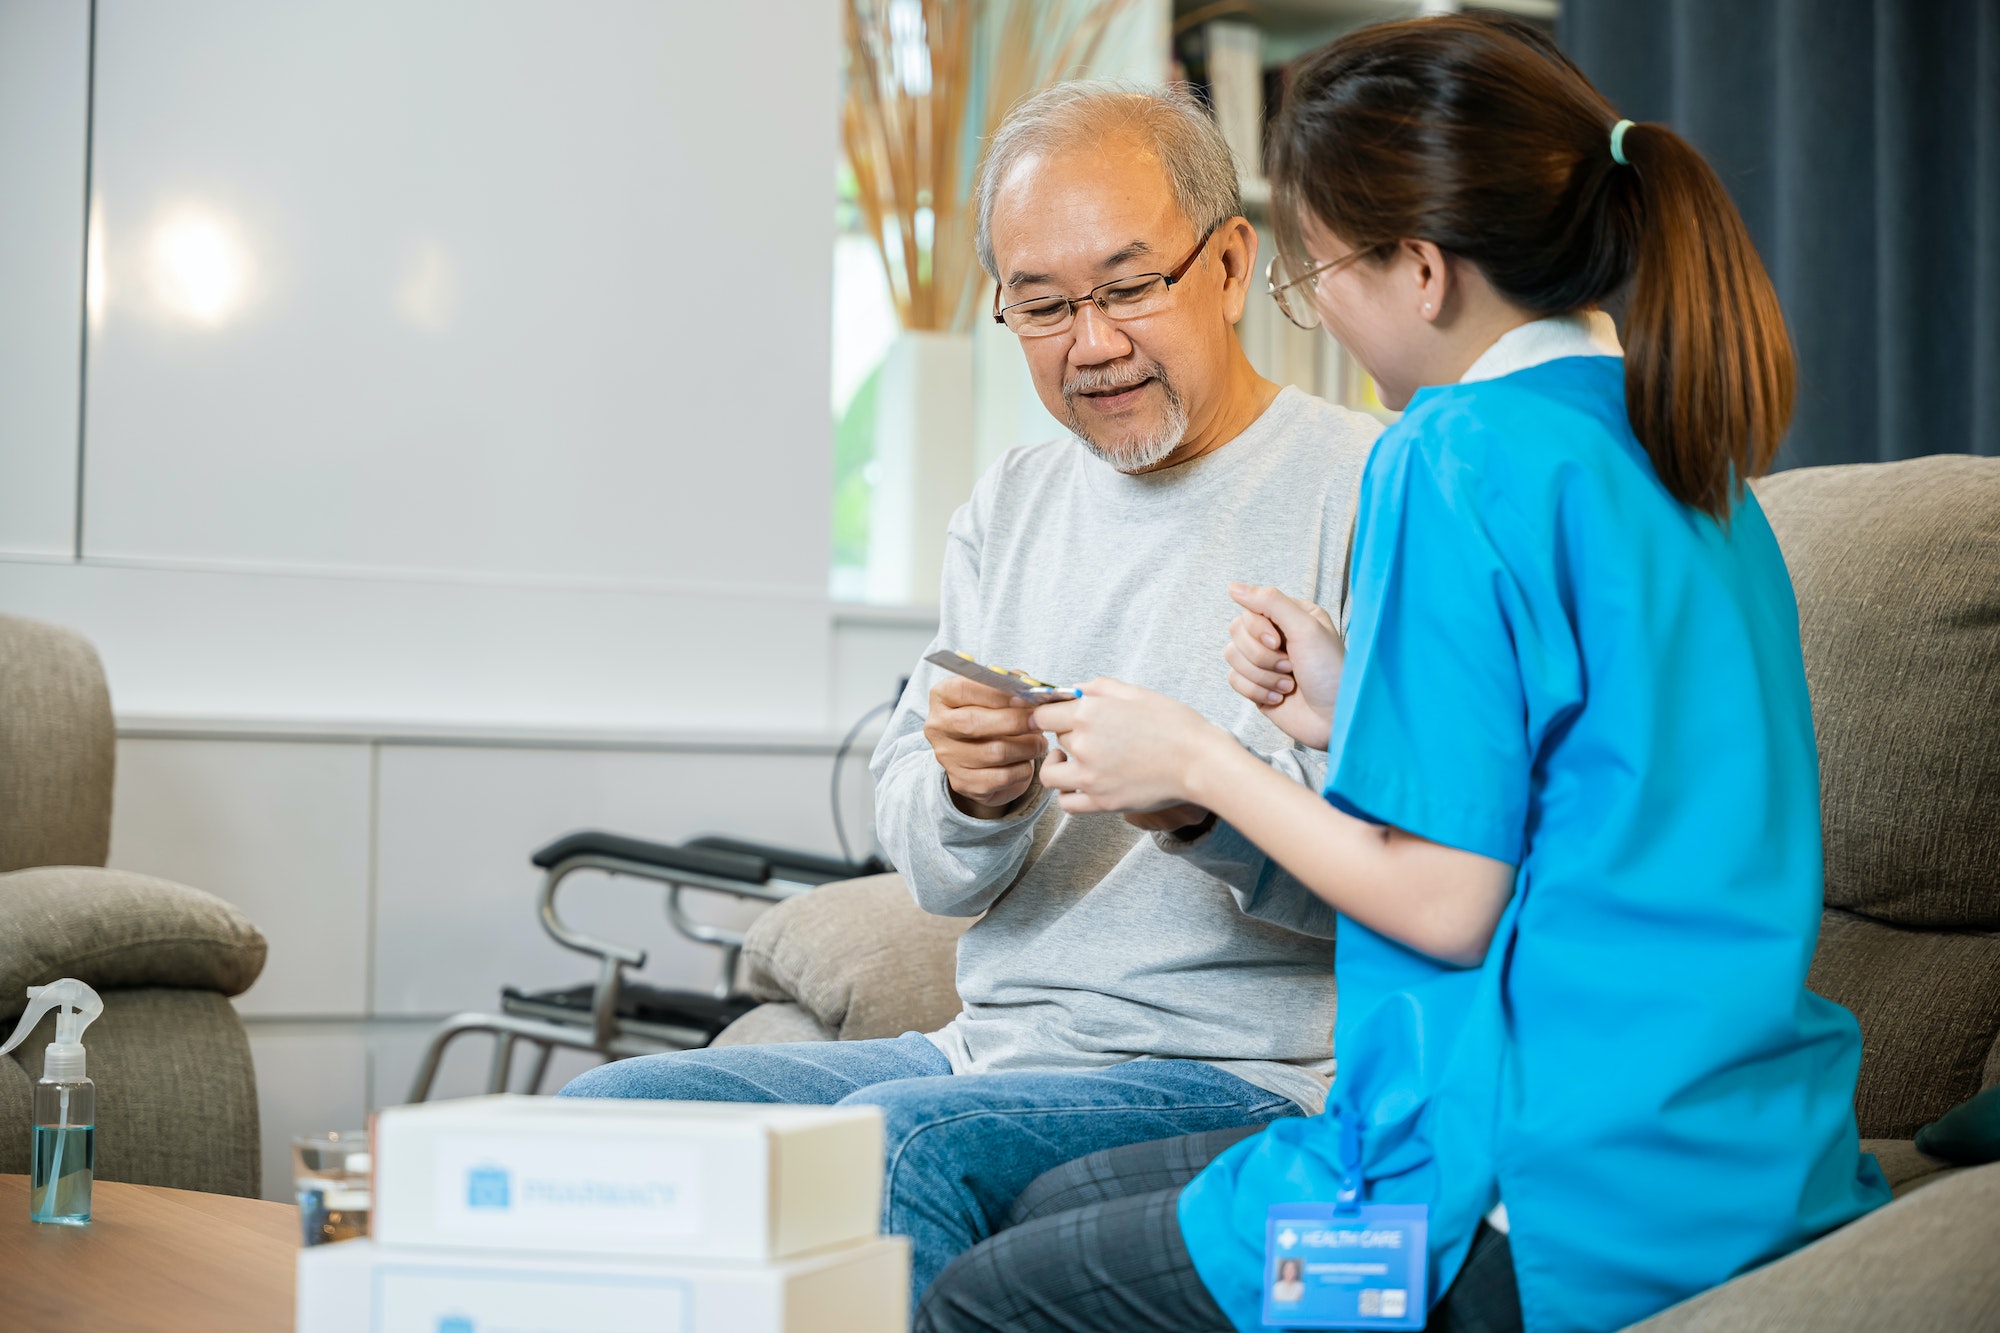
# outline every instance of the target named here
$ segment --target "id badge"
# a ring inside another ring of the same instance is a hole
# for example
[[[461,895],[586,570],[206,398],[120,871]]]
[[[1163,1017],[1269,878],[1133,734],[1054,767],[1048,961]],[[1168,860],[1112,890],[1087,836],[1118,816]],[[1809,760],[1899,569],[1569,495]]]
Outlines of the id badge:
[[[1263,1324],[1281,1329],[1422,1330],[1427,1320],[1427,1205],[1375,1205],[1295,1204],[1268,1208]]]

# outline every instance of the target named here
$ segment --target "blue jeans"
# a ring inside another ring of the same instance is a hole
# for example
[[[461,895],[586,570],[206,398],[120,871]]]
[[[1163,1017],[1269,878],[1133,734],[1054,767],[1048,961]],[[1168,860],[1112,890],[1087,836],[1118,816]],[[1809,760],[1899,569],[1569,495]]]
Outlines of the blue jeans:
[[[886,1120],[883,1231],[911,1238],[913,1303],[951,1259],[1001,1228],[1017,1195],[1042,1172],[1073,1159],[1108,1148],[1299,1115],[1298,1105],[1213,1066],[1189,1060],[1134,1060],[1095,1070],[952,1075],[947,1058],[924,1036],[911,1033],[892,1039],[700,1049],[621,1060],[586,1072],[561,1090],[561,1096],[608,1097],[879,1106]]]

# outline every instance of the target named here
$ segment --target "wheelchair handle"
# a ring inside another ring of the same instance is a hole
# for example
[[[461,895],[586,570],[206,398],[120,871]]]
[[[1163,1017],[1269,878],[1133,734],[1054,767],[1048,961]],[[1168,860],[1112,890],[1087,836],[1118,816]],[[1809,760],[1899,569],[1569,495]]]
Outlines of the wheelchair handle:
[[[637,968],[644,966],[647,956],[645,950],[599,940],[570,928],[558,916],[555,906],[556,891],[567,876],[579,870],[594,868],[620,874],[622,866],[612,858],[583,855],[564,860],[551,867],[544,881],[539,904],[539,915],[548,934],[560,944],[574,951],[602,959],[609,963],[620,963]]]

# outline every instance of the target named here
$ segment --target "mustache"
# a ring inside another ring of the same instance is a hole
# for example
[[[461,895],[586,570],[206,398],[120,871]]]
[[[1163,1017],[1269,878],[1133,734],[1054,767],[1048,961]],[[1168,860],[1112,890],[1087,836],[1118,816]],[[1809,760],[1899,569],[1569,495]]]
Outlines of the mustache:
[[[1117,367],[1089,367],[1077,371],[1066,379],[1063,385],[1063,394],[1066,400],[1072,400],[1079,394],[1129,388],[1155,378],[1162,378],[1156,363]]]
[[[1189,426],[1185,400],[1157,362],[1148,361],[1084,368],[1067,378],[1063,387],[1064,415],[1073,435],[1092,453],[1121,472],[1142,472],[1168,457],[1181,442]],[[1078,395],[1087,392],[1130,388],[1149,381],[1157,381],[1165,398],[1165,415],[1148,434],[1114,443],[1095,441],[1078,407]]]

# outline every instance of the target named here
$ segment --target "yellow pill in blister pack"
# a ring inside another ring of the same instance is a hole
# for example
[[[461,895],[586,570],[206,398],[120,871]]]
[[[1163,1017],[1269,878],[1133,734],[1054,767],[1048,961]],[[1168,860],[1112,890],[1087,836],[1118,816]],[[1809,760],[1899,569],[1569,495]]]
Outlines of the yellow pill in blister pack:
[[[929,655],[925,660],[966,678],[1003,690],[1031,703],[1042,703],[1081,697],[1081,691],[1070,687],[1053,686],[1017,670],[995,665],[981,665],[971,654],[958,651],[939,650]]]

